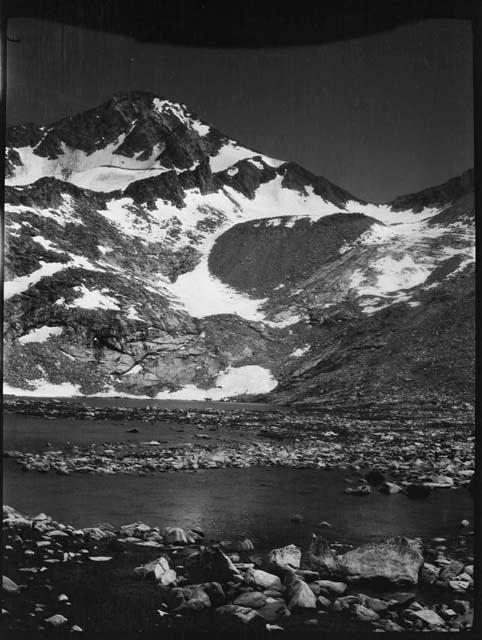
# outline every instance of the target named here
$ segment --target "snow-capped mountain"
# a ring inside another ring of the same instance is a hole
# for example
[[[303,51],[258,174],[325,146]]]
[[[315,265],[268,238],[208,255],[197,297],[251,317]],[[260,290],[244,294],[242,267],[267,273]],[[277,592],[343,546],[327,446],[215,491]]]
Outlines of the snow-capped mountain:
[[[410,336],[422,335],[435,307],[446,310],[465,285],[473,291],[474,237],[473,176],[471,171],[438,187],[382,205],[369,204],[294,163],[277,160],[243,146],[200,119],[185,106],[148,93],[120,94],[102,106],[44,127],[31,124],[11,128],[7,133],[5,294],[5,391],[50,395],[132,395],[188,399],[269,393],[284,399],[314,397],[353,386],[353,378],[344,374],[358,367],[361,387],[371,393],[379,380],[387,378],[387,370],[371,373],[354,348],[362,335],[373,330],[381,334],[416,324]],[[467,385],[464,372],[441,390],[457,394]],[[418,377],[404,373],[416,389],[434,387],[433,375],[422,386]],[[417,357],[417,349],[405,364],[411,372]],[[435,342],[430,356],[435,362],[441,341]],[[470,327],[465,325],[460,334],[470,342]],[[329,351],[329,373],[320,371]],[[399,373],[387,379],[398,388]]]

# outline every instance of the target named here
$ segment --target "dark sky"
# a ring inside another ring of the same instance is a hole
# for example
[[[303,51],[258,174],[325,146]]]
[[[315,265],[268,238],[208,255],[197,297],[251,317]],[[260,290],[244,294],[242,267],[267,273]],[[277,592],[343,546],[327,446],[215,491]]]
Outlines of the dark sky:
[[[376,35],[317,46],[276,49],[206,49],[140,43],[126,37],[101,33],[43,21],[12,19],[7,30],[10,38],[21,38],[21,43],[8,43],[7,78],[7,124],[31,121],[44,124],[102,103],[114,93],[131,89],[148,90],[187,104],[194,111],[228,135],[253,148],[277,158],[294,161],[369,201],[384,201],[443,182],[473,165],[472,42],[470,23],[462,21],[432,20],[410,25]]]

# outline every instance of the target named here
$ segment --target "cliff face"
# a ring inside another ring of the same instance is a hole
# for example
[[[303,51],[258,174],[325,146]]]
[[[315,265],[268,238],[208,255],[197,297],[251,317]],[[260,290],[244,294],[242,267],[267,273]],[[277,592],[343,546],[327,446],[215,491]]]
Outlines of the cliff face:
[[[471,171],[440,186],[381,205],[371,205],[293,163],[277,160],[242,146],[197,117],[186,106],[149,94],[133,92],[119,95],[100,107],[47,126],[25,125],[12,128],[7,135],[5,290],[5,391],[50,395],[129,394],[148,397],[215,398],[269,393],[274,401],[317,402],[332,396],[382,395],[431,397],[438,394],[469,397],[472,393],[474,230],[473,179]]]

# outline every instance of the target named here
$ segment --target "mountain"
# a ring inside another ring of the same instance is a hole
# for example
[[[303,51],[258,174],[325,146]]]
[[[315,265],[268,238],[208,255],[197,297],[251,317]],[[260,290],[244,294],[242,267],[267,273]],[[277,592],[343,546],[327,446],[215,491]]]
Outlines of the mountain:
[[[277,160],[242,145],[199,118],[184,105],[148,93],[133,92],[117,95],[102,106],[46,126],[20,125],[7,131],[5,288],[5,392],[43,395],[124,395],[185,399],[261,396],[275,402],[319,403],[333,397],[436,397],[471,398],[473,371],[474,213],[472,171],[437,187],[381,205],[368,203],[294,163]]]

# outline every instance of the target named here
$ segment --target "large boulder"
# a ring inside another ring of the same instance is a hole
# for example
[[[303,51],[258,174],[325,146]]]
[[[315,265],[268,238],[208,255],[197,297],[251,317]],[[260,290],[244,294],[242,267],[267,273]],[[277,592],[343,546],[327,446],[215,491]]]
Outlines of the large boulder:
[[[234,601],[233,604],[251,608],[254,609],[258,609],[262,607],[266,604],[267,600],[266,596],[262,592],[256,591],[249,591],[240,594]]]
[[[299,569],[301,560],[301,550],[295,545],[291,544],[284,547],[271,550],[268,555],[267,561],[269,566],[275,569],[281,569],[292,568]]]
[[[12,580],[8,577],[6,576],[2,576],[2,590],[10,594],[18,594],[20,591],[19,586]]]
[[[189,577],[190,582],[194,583],[207,582],[216,582],[225,583],[234,580],[242,581],[242,577],[238,570],[233,563],[223,552],[219,545],[213,545],[185,559],[184,565]]]
[[[328,543],[323,537],[313,534],[313,538],[310,547],[309,547],[306,560],[309,567],[320,574],[320,576],[327,575],[325,576],[337,575],[340,571],[339,563],[335,554]]]
[[[299,579],[295,579],[293,583],[289,586],[287,595],[288,597],[288,609],[303,608],[316,608],[317,599],[315,595],[307,583]]]
[[[197,612],[211,607],[211,600],[202,585],[191,585],[187,587],[177,587],[165,591],[163,595],[164,602],[166,603],[171,611],[175,611],[188,610]]]
[[[280,590],[282,586],[281,581],[279,577],[270,573],[257,569],[248,569],[245,574],[244,581],[249,585],[253,585],[265,589],[271,589]]]
[[[354,549],[339,557],[339,564],[343,573],[348,576],[355,576],[362,579],[382,578],[396,583],[401,582],[416,584],[418,580],[419,571],[423,563],[423,558],[419,544],[404,537],[394,537],[381,542],[373,542]]]
[[[177,576],[174,570],[170,569],[169,564],[166,558],[161,557],[134,569],[134,573],[138,576],[146,579],[150,579],[155,581],[166,587],[172,585],[176,584]]]
[[[174,527],[168,527],[164,529],[162,534],[164,541],[168,544],[188,544],[188,539],[186,533],[182,528]]]

